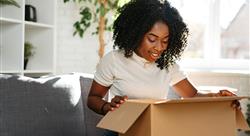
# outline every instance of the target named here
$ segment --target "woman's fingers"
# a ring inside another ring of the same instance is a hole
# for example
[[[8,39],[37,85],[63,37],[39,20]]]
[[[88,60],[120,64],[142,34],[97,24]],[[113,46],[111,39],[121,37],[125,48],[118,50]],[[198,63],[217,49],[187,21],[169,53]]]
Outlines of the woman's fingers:
[[[231,92],[232,91],[224,90],[220,90],[219,92],[219,96],[235,96],[237,95]]]
[[[111,100],[110,107],[111,105],[110,110],[114,110],[115,108],[119,108],[120,106],[120,104],[124,103],[127,99],[129,97],[125,96],[116,96]]]
[[[218,96],[237,96],[237,95],[231,92],[232,91],[224,90],[220,90],[219,93],[215,94]],[[241,110],[241,106],[239,101],[237,100],[236,100],[232,102],[231,106],[236,109]]]
[[[231,105],[232,107],[236,109],[241,110],[241,106],[239,101],[238,100],[234,100]]]
[[[127,101],[127,96],[116,96],[110,101],[117,104],[122,104],[126,99]]]

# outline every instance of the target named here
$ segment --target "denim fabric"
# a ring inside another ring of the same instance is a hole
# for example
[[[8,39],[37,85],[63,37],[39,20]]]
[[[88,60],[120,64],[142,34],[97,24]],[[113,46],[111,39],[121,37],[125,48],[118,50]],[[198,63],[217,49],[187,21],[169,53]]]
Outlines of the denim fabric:
[[[116,132],[111,131],[107,130],[106,129],[103,136],[118,136],[118,133]]]

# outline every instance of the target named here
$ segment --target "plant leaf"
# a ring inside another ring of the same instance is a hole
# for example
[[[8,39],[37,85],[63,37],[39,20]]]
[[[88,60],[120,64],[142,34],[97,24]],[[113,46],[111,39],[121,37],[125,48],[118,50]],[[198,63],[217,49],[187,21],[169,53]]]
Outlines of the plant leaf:
[[[72,1],[79,5],[80,5],[80,7],[79,11],[80,17],[73,25],[73,26],[75,30],[73,34],[74,36],[76,35],[80,35],[78,36],[83,37],[84,34],[87,29],[93,24],[99,21],[99,16],[101,16],[105,18],[105,30],[108,31],[112,31],[113,17],[112,19],[110,18],[105,17],[105,15],[111,11],[115,11],[118,9],[119,5],[119,0],[105,0],[108,2],[105,4],[98,1],[100,0],[64,0],[64,2],[67,2]],[[92,34],[98,34],[99,28],[97,23],[96,31],[95,29],[93,33],[92,31]],[[122,0],[125,1],[130,1],[128,0]],[[111,21],[111,25],[110,23]]]
[[[106,13],[105,9],[104,4],[101,4],[100,7],[100,15],[104,17]]]
[[[71,1],[69,0],[64,0],[64,3]]]
[[[0,3],[6,5],[13,5],[19,8],[20,8],[20,5],[14,0],[0,0]]]

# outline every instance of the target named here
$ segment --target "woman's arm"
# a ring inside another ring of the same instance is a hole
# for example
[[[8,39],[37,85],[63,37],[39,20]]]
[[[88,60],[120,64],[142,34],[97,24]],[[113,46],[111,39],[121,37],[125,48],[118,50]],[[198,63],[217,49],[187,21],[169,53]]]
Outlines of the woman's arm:
[[[177,93],[178,94],[182,97],[186,98],[189,97],[211,97],[228,96],[236,96],[235,94],[227,90],[221,90],[217,93],[205,93],[207,94],[198,93],[198,90],[187,80],[189,79],[186,79],[182,80],[173,86],[173,88]],[[232,103],[232,107],[239,109],[241,108],[240,105],[239,101],[235,101]]]
[[[99,84],[95,81],[93,79],[92,85],[90,89],[89,96],[88,94],[87,106],[91,109],[97,113],[102,114],[104,114],[102,110],[104,110],[102,106],[105,106],[106,101],[103,100],[103,98],[106,94],[108,91],[110,87],[106,87]]]
[[[191,84],[187,78],[183,80],[182,80],[173,86],[174,90],[181,96],[185,98],[186,97],[210,97],[227,96],[236,96],[235,94],[227,90],[221,90],[217,93],[208,93],[202,94],[204,93],[198,93],[198,90]]]
[[[108,111],[110,111],[114,110],[114,109],[119,107],[127,98],[127,96],[116,96],[113,98],[112,99],[110,103],[104,100],[103,99],[103,98],[106,94],[108,91],[110,87],[106,87],[101,85],[95,81],[93,79],[93,81],[88,97],[87,106],[94,111],[99,114],[105,115]]]
[[[186,78],[182,80],[173,86],[173,88],[177,93],[178,95],[185,98],[189,97],[193,97],[197,95],[198,91],[188,80],[187,78]]]

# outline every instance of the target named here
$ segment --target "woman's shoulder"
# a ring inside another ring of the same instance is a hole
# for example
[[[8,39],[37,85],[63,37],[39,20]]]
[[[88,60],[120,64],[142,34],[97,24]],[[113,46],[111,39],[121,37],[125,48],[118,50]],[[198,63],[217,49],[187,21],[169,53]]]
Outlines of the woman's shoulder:
[[[177,73],[182,72],[180,73],[186,74],[183,70],[181,66],[180,66],[178,62],[176,62],[168,68],[168,72],[174,74],[172,73]]]
[[[111,50],[111,51],[107,53],[104,57],[105,58],[114,58],[112,57],[118,58],[122,58],[124,55],[124,51],[122,50]]]

